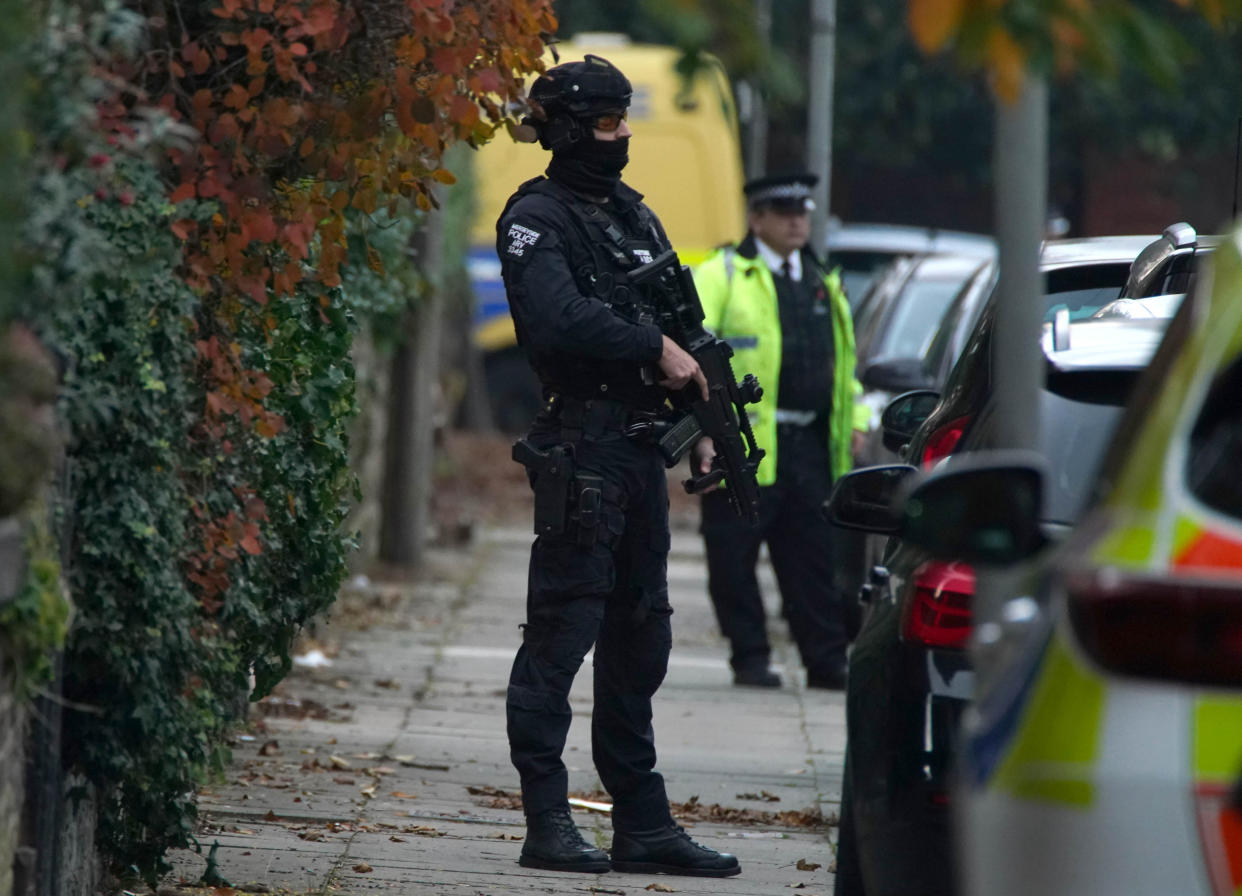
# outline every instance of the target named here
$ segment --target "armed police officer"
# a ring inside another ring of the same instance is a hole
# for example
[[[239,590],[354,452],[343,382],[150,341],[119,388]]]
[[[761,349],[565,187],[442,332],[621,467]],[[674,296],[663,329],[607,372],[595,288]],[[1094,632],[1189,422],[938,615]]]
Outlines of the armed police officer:
[[[832,543],[835,531],[819,512],[835,478],[848,471],[860,445],[867,412],[855,399],[862,389],[855,379],[855,348],[849,307],[836,272],[828,272],[806,244],[810,234],[811,191],[818,179],[813,173],[792,173],[755,178],[745,185],[749,231],[741,243],[720,249],[701,264],[694,274],[708,327],[735,349],[735,367],[753,372],[764,386],[762,398],[749,414],[756,440],[766,455],[758,471],[760,490],[757,526],[733,513],[720,492],[703,495],[701,525],[708,564],[709,593],[723,634],[729,639],[735,684],[765,687],[780,687],[781,677],[769,667],[770,649],[756,568],[760,547],[766,542],[792,638],[797,645],[810,687],[841,690],[845,683],[848,636],[842,596],[833,584]]]
[[[505,707],[511,758],[520,775],[527,830],[519,864],[550,870],[599,872],[609,869],[725,877],[740,872],[735,857],[698,845],[673,822],[655,754],[651,700],[665,676],[672,639],[666,574],[669,532],[665,463],[647,435],[667,404],[668,391],[695,383],[707,398],[706,378],[696,361],[656,327],[641,290],[627,285],[627,273],[670,247],[659,220],[619,178],[628,160],[630,82],[605,59],[588,54],[583,61],[558,65],[536,80],[529,92],[533,114],[525,120],[552,155],[545,176],[524,183],[510,199],[497,224],[497,247],[517,336],[542,384],[546,403],[526,438],[515,444],[514,457],[525,464],[535,496],[536,539],[531,551],[523,642],[513,663]],[[572,715],[567,697],[581,661],[594,645],[593,759],[601,780],[613,799],[611,856],[585,843],[570,815],[563,751]],[[712,451],[709,439],[694,448],[697,468],[707,471]]]

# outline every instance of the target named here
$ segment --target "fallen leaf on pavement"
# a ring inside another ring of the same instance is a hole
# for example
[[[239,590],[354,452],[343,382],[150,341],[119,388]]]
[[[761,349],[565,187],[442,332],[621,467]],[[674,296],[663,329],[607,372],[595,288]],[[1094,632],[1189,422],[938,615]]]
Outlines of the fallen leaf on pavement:
[[[417,795],[400,791],[395,791],[391,794],[394,798],[405,799],[417,799]]]
[[[441,830],[437,830],[430,825],[422,824],[408,824],[400,830],[402,834],[416,834],[420,836],[442,836],[446,834]]]
[[[334,754],[329,757],[329,761],[333,767],[340,769],[345,769],[352,768],[352,763],[340,756]]]
[[[265,821],[279,821],[280,817],[273,811],[269,810],[265,816],[263,817]]]
[[[342,785],[356,785],[356,779],[348,777],[342,777],[338,776],[333,778],[334,783]]]
[[[391,835],[389,838],[390,841],[398,843],[402,843],[409,842],[405,838],[399,837],[395,835]]]
[[[744,793],[736,794],[736,798],[742,800],[762,801],[771,802],[780,802],[780,797],[764,790],[757,793]]]
[[[312,830],[301,832],[297,836],[301,839],[314,842],[321,841],[325,838],[322,832]]]
[[[280,748],[278,743],[275,739],[265,742],[258,750],[259,755],[266,756],[275,754],[280,752]]]
[[[796,869],[803,871],[814,871],[822,866],[818,863],[811,862],[805,859],[799,859],[796,863]]]
[[[352,866],[353,870],[358,873],[369,873],[373,871],[373,867],[364,862]]]
[[[645,890],[666,893],[670,893],[677,892],[674,888],[660,883],[653,883],[644,888],[647,889]]]
[[[793,888],[805,888],[806,884],[803,882],[795,882],[797,883],[792,883],[787,886]]]
[[[368,798],[374,798],[376,794],[376,785],[372,785],[362,789],[361,792],[362,795]]]
[[[489,808],[508,809],[518,809],[522,807],[521,797],[520,793],[506,791],[490,785],[479,787],[467,785],[467,790],[470,794],[490,798],[483,803]]]
[[[807,810],[787,810],[779,812],[769,812],[755,809],[727,807],[716,804],[701,804],[696,795],[686,802],[670,804],[674,817],[680,820],[732,825],[754,825],[809,828],[831,826],[837,823],[835,816],[827,818],[817,809]]]
[[[400,684],[392,679],[390,678],[376,680],[374,683],[377,687],[388,689],[393,689],[395,690],[400,688]]]

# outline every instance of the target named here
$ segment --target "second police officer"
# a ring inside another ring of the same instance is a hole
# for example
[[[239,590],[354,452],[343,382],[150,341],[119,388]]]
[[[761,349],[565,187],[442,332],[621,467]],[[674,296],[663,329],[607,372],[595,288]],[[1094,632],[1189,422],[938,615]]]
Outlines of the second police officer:
[[[662,777],[657,771],[651,701],[666,673],[671,644],[670,608],[666,578],[669,531],[666,474],[661,454],[643,434],[665,405],[668,391],[696,383],[706,396],[706,380],[696,361],[659,330],[640,292],[627,287],[627,273],[670,247],[658,219],[619,177],[628,160],[630,83],[618,69],[600,57],[587,55],[583,61],[558,65],[536,80],[529,93],[534,113],[526,121],[552,156],[545,175],[520,185],[497,222],[497,249],[517,335],[543,388],[546,405],[514,453],[527,468],[535,496],[536,539],[531,549],[523,640],[512,667],[505,707],[511,757],[520,777],[527,832],[519,864],[548,870],[656,872],[721,877],[740,872],[735,857],[697,844],[673,821]],[[561,757],[572,717],[568,697],[574,677],[594,646],[592,754],[601,781],[613,799],[611,856],[585,843],[569,812],[567,770]],[[710,463],[710,441],[695,447],[695,461],[704,473]]]
[[[770,648],[756,567],[761,545],[766,542],[789,628],[805,668],[809,688],[844,689],[846,679],[847,622],[843,598],[834,584],[833,540],[838,535],[820,512],[834,479],[848,471],[860,446],[868,410],[855,399],[862,389],[855,378],[855,346],[850,310],[836,271],[827,271],[809,247],[811,195],[817,176],[799,172],[754,178],[744,186],[748,207],[748,233],[740,243],[719,249],[694,271],[706,326],[735,349],[734,368],[755,373],[764,389],[761,400],[748,411],[755,438],[766,454],[756,473],[760,487],[758,526],[734,514],[722,492],[702,497],[702,523],[709,578],[709,594],[723,634],[730,640],[735,684],[778,688],[782,679],[770,667]]]

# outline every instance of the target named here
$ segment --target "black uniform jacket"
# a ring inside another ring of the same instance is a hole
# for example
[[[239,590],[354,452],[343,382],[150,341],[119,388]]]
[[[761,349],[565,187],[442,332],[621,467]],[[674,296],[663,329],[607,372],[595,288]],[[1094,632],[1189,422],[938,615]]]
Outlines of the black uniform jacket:
[[[620,182],[606,203],[593,202],[544,177],[523,184],[508,203],[497,224],[497,249],[519,343],[524,346],[545,388],[581,399],[608,398],[636,407],[653,408],[664,404],[665,390],[643,378],[643,368],[650,370],[662,355],[662,333],[644,312],[641,297],[625,285],[625,272],[649,260],[670,246],[662,228],[636,191]]]

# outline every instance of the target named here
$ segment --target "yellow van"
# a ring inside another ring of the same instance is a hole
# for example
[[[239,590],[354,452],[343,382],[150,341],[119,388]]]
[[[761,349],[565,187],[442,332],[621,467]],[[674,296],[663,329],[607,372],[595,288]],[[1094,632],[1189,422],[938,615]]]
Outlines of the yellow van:
[[[744,234],[743,178],[736,112],[729,82],[722,66],[714,59],[688,83],[674,68],[681,54],[673,47],[631,43],[623,34],[585,33],[557,45],[560,62],[579,60],[589,52],[610,60],[629,78],[634,91],[627,121],[634,134],[623,180],[640,192],[662,222],[683,263],[695,264],[714,247]],[[544,172],[551,155],[536,144],[516,143],[503,133],[480,149],[476,157],[477,210],[471,228],[468,262],[475,303],[473,339],[483,354],[495,421],[503,430],[520,431],[529,424],[539,400],[536,384],[516,341],[495,251],[495,223],[509,197],[522,182]]]

